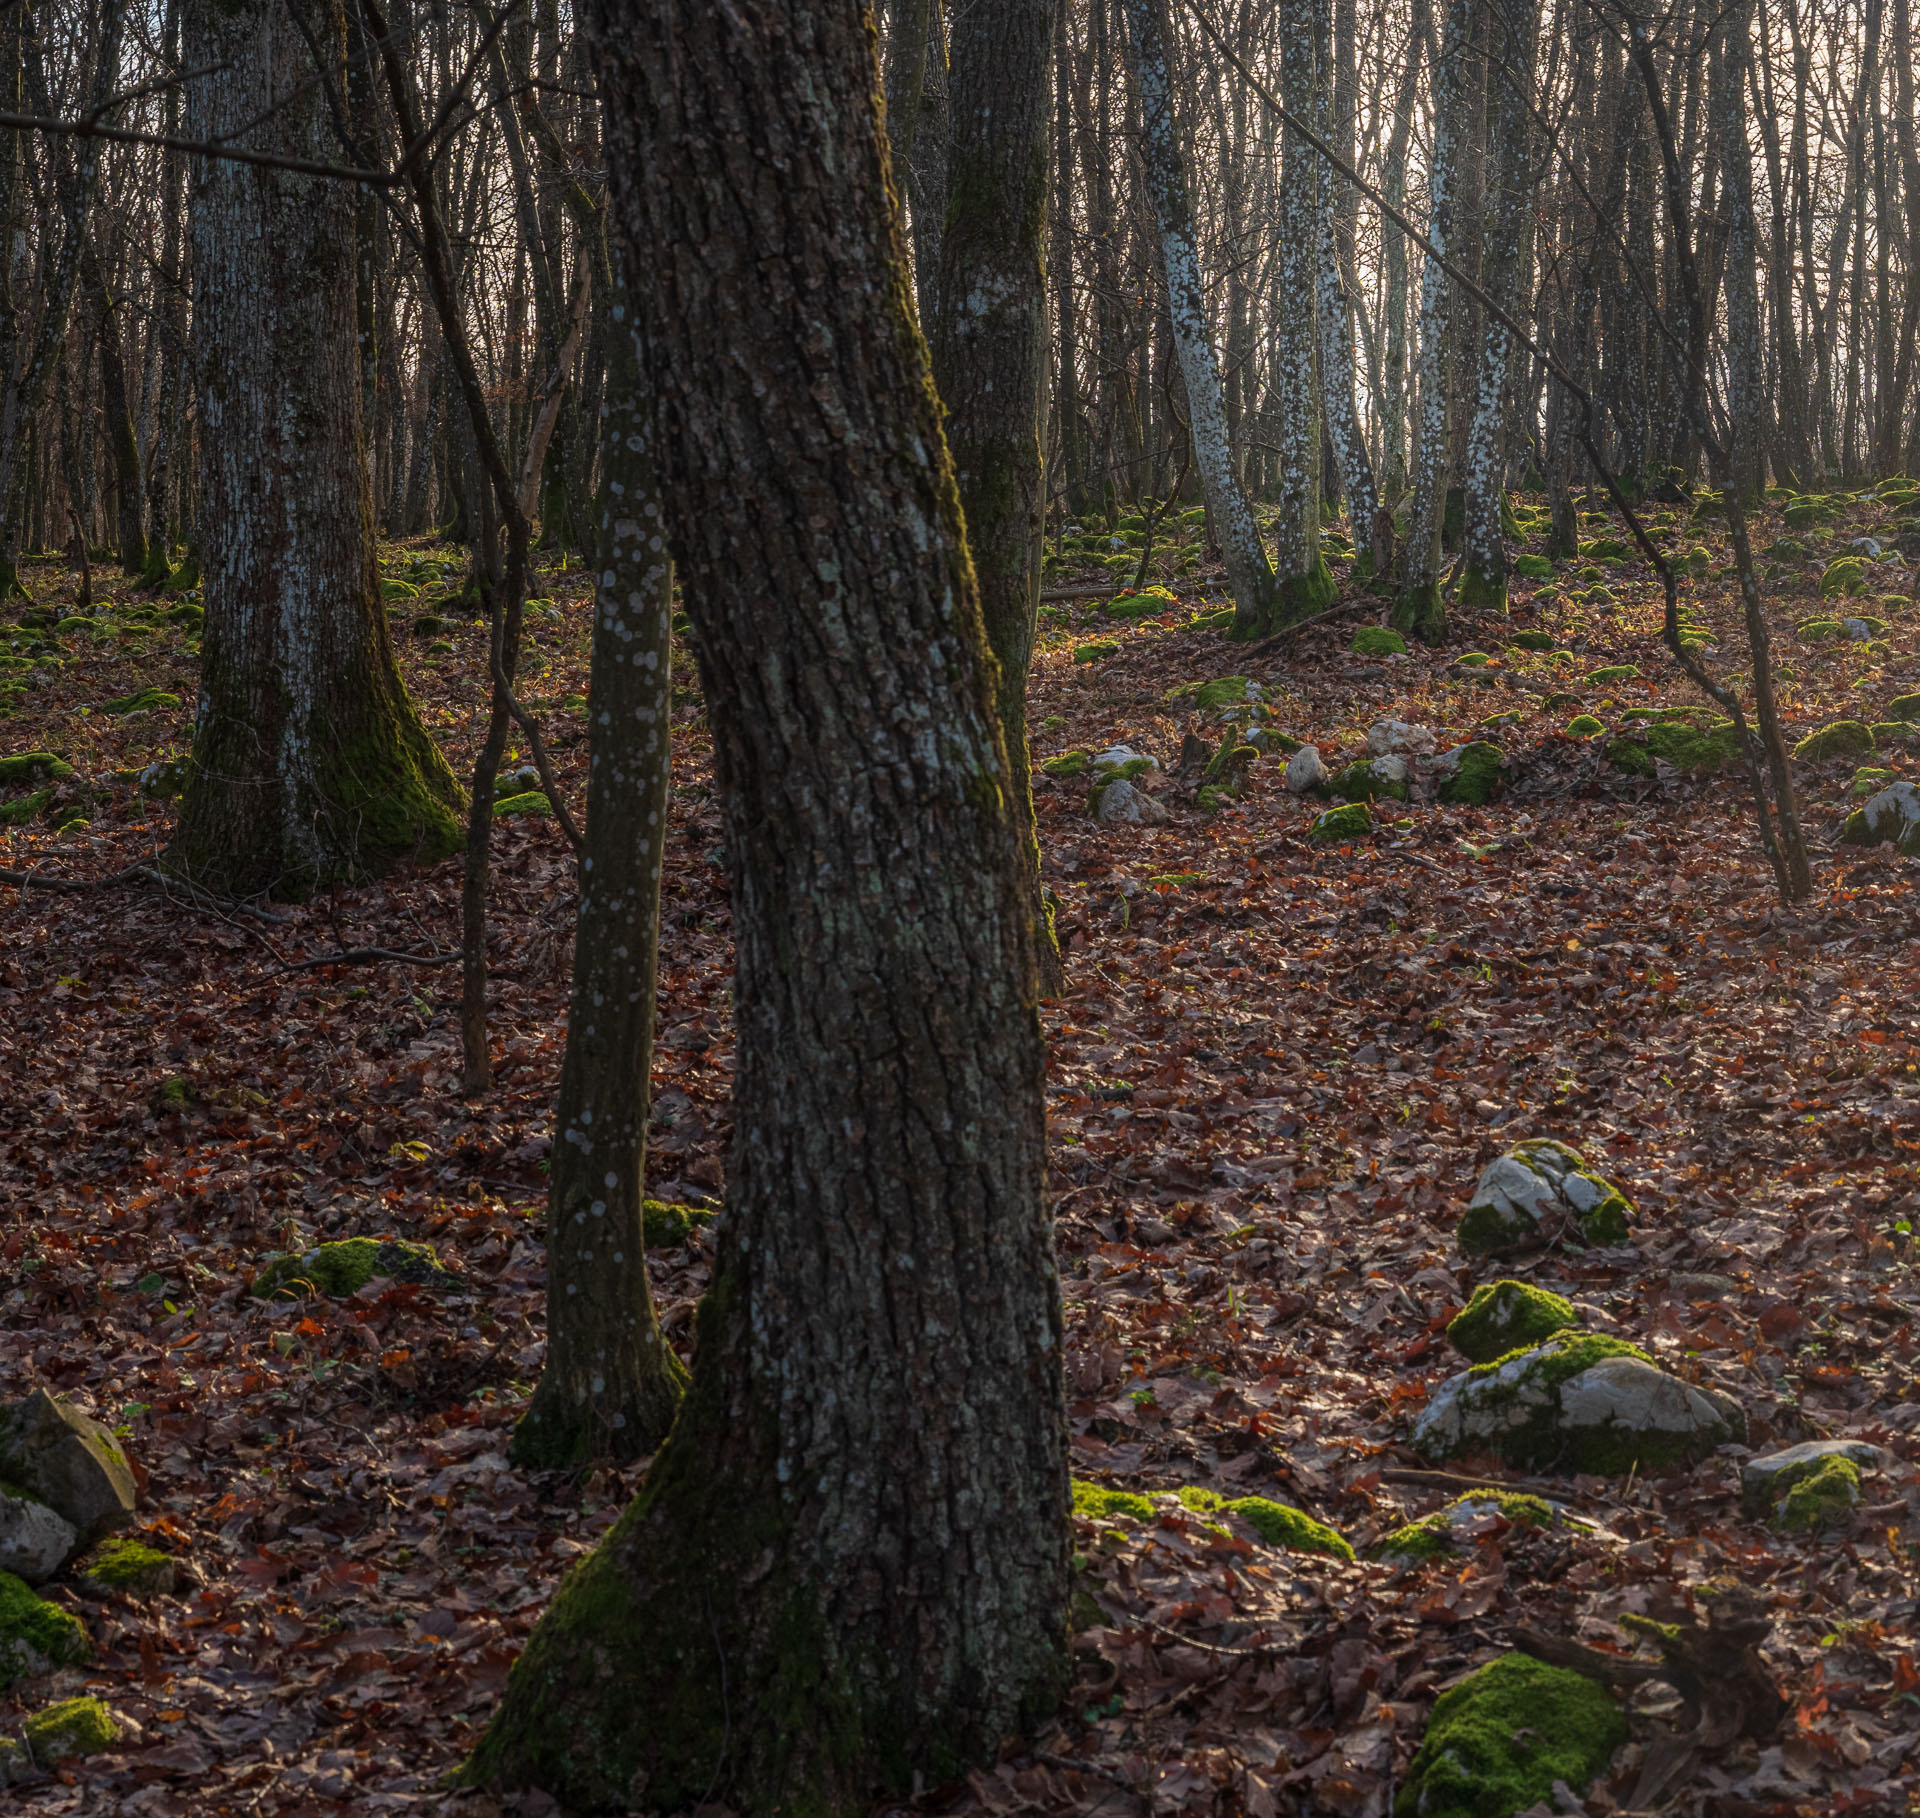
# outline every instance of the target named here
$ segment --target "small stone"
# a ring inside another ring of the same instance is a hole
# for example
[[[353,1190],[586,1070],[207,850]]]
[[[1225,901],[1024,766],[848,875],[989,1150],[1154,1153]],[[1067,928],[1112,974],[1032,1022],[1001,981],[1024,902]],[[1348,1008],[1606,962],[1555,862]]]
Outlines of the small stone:
[[[1877,1445],[1857,1440],[1833,1439],[1805,1442],[1743,1462],[1741,1469],[1741,1499],[1743,1512],[1756,1518],[1769,1515],[1795,1484],[1813,1475],[1829,1459],[1841,1459],[1854,1467],[1856,1484],[1858,1469],[1884,1467],[1889,1455]]]
[[[1366,802],[1354,802],[1324,812],[1317,817],[1309,831],[1309,838],[1317,843],[1334,844],[1366,836],[1373,831],[1372,818]]]
[[[75,1527],[47,1505],[0,1488],[0,1568],[34,1586],[52,1577],[79,1546],[79,1536]]]
[[[1160,803],[1125,779],[1120,777],[1097,789],[1092,799],[1094,819],[1103,824],[1162,824],[1168,813]]]
[[[1309,744],[1301,747],[1289,761],[1284,774],[1284,786],[1290,794],[1304,795],[1320,787],[1325,782],[1326,774],[1317,746]]]
[[[119,1444],[105,1427],[39,1388],[9,1411],[0,1423],[0,1477],[54,1510],[77,1531],[79,1545],[88,1545],[133,1520],[137,1498],[133,1476]]]
[[[1437,739],[1430,728],[1390,717],[1378,721],[1368,730],[1367,748],[1370,755],[1378,757],[1393,753],[1430,755],[1437,749]]]
[[[1889,842],[1905,857],[1920,856],[1920,786],[1907,779],[1893,782],[1870,797],[1859,810],[1848,816],[1839,835],[1844,843],[1870,847]]]

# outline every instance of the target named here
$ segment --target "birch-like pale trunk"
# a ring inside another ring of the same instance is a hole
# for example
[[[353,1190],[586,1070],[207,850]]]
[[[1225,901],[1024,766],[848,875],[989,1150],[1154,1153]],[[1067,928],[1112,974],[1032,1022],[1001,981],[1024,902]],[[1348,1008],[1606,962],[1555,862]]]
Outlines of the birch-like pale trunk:
[[[1140,106],[1142,157],[1159,232],[1173,338],[1186,393],[1195,466],[1224,561],[1236,611],[1233,634],[1242,637],[1262,636],[1279,624],[1280,593],[1245,491],[1235,471],[1227,431],[1224,395],[1200,273],[1189,189],[1172,104],[1162,0],[1123,0],[1128,54]]]
[[[1354,572],[1362,577],[1373,572],[1378,498],[1373,469],[1355,402],[1355,372],[1352,298],[1348,284],[1350,235],[1344,235],[1332,165],[1315,156],[1318,178],[1316,202],[1316,302],[1325,429],[1348,504],[1349,521],[1357,556]],[[1351,114],[1338,103],[1338,81],[1330,82],[1326,11],[1322,5],[1315,20],[1320,63],[1315,127],[1351,162]]]
[[[1383,232],[1384,296],[1383,401],[1381,423],[1381,496],[1390,509],[1397,507],[1408,486],[1407,435],[1407,334],[1409,267],[1406,237],[1389,230]],[[1383,190],[1388,204],[1399,211],[1405,206],[1407,169],[1424,41],[1428,0],[1413,0],[1405,63],[1394,101],[1393,122],[1386,151]]]
[[[1530,99],[1538,38],[1536,0],[1493,0],[1489,81],[1489,138],[1484,285],[1497,308],[1518,319],[1524,316],[1532,266]],[[1469,425],[1463,480],[1465,516],[1461,604],[1506,609],[1508,569],[1503,523],[1506,435],[1513,338],[1494,313],[1488,312],[1483,327],[1473,416]]]
[[[1422,271],[1417,406],[1412,497],[1393,619],[1396,627],[1431,644],[1445,640],[1448,612],[1441,593],[1442,533],[1451,466],[1452,402],[1452,310],[1448,284],[1438,259],[1428,255]],[[1468,96],[1467,65],[1472,24],[1471,0],[1450,0],[1436,80],[1435,119],[1429,177],[1429,240],[1444,256],[1454,240],[1456,169]]]
[[[1319,333],[1317,302],[1322,233],[1321,158],[1290,126],[1283,130],[1277,281],[1278,318],[1275,324],[1274,381],[1278,451],[1275,478],[1279,509],[1276,517],[1274,565],[1283,623],[1316,613],[1332,601],[1334,589],[1321,553],[1321,418],[1316,370]],[[1289,112],[1304,119],[1315,114],[1318,85],[1316,0],[1281,0],[1278,17],[1283,97]],[[1332,229],[1328,219],[1325,236],[1331,245]]]

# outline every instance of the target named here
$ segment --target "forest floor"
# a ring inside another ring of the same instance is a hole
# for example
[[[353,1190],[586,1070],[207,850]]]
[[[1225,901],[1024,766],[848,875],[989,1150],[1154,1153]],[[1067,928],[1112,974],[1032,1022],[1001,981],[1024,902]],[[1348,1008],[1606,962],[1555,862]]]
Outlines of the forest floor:
[[[1733,1575],[1762,1594],[1774,1625],[1765,1655],[1790,1704],[1777,1734],[1687,1762],[1664,1806],[1713,1816],[1909,1810],[1920,1783],[1920,1290],[1911,1237],[1920,1206],[1919,862],[1835,843],[1859,758],[1798,769],[1817,890],[1798,910],[1779,907],[1738,776],[1623,775],[1567,722],[1691,699],[1658,643],[1659,589],[1638,561],[1603,563],[1605,597],[1521,582],[1510,617],[1460,615],[1447,651],[1361,659],[1345,616],[1254,657],[1193,620],[1202,571],[1162,619],[1109,623],[1096,603],[1053,610],[1031,680],[1038,819],[1068,955],[1068,995],[1049,1005],[1051,1169],[1066,1292],[1076,1477],[1145,1493],[1192,1485],[1293,1503],[1351,1539],[1359,1564],[1265,1547],[1232,1518],[1080,1519],[1079,1687],[1053,1733],[920,1807],[1002,1813],[1383,1813],[1439,1691],[1505,1650],[1519,1624],[1627,1652],[1622,1614],[1674,1614],[1704,1580]],[[169,1814],[552,1810],[436,1790],[475,1737],[558,1577],[614,1519],[638,1475],[532,1476],[506,1466],[505,1440],[542,1361],[542,1172],[564,1032],[573,863],[552,820],[501,821],[493,955],[500,1085],[478,1104],[460,1099],[454,967],[326,962],[353,947],[449,952],[457,945],[458,862],[264,915],[214,913],[149,885],[0,894],[0,1391],[46,1383],[122,1431],[143,1483],[142,1533],[182,1562],[178,1594],[135,1603],[49,1586],[91,1629],[93,1661],[0,1694],[0,1733],[52,1698],[95,1691],[131,1726],[124,1746],[10,1790],[14,1811]],[[1737,1451],[1665,1475],[1534,1479],[1482,1459],[1431,1467],[1405,1441],[1430,1392],[1460,1368],[1442,1334],[1474,1284],[1510,1274],[1559,1290],[1673,1370],[1739,1397],[1754,1451],[1810,1436],[1859,1436],[1888,1450],[1852,1526],[1792,1540],[1739,1513]],[[189,641],[126,599],[90,630],[16,635],[1,753],[54,750],[78,772],[0,842],[0,866],[99,879],[163,848],[172,808],[137,793],[138,772],[185,749],[197,668]],[[665,878],[650,1193],[719,1204],[729,1135],[728,903],[706,733],[689,664],[677,692],[673,839]],[[1215,813],[1172,776],[1183,733],[1222,734],[1169,695],[1228,674],[1254,677],[1280,730],[1352,757],[1387,714],[1461,740],[1497,714],[1507,783],[1488,807],[1379,803],[1370,835],[1321,846],[1270,756]],[[1481,1167],[1523,1135],[1573,1142],[1635,1202],[1629,1246],[1469,1261],[1453,1232]],[[1801,643],[1822,561],[1885,514],[1850,502],[1810,566],[1782,559],[1769,586],[1793,732],[1861,719],[1920,686],[1920,611],[1864,599],[1884,638]],[[261,1258],[325,1238],[392,1235],[431,1242],[470,1295],[375,1285],[348,1302],[261,1302],[248,1289]],[[574,801],[584,785],[587,578],[545,574],[525,678]],[[458,772],[469,766],[482,714],[483,630],[408,631],[432,597],[392,606],[409,687]],[[1543,1489],[1578,1521],[1543,1532],[1482,1520],[1457,1553],[1407,1568],[1365,1561],[1370,1546],[1473,1482]],[[1043,763],[1120,742],[1159,758],[1162,825],[1100,825]],[[684,1350],[710,1254],[702,1232],[652,1257],[667,1330]],[[1684,585],[1732,673],[1742,644],[1732,586],[1719,573]],[[1660,1727],[1652,1707],[1585,1811],[1626,1808]],[[51,563],[25,571],[43,603],[70,597],[75,575]],[[1879,767],[1920,776],[1915,745],[1884,735]],[[1666,531],[1726,560],[1712,525]],[[148,686],[186,702],[106,712]]]

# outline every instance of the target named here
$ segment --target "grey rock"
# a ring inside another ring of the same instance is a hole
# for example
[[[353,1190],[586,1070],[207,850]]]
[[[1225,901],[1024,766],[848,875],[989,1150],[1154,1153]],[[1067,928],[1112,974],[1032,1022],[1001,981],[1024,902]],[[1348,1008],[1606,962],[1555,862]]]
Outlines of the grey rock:
[[[1775,1502],[1782,1479],[1792,1477],[1803,1467],[1833,1456],[1843,1457],[1862,1469],[1884,1467],[1889,1456],[1881,1447],[1864,1441],[1834,1439],[1805,1442],[1743,1462],[1741,1469],[1742,1506],[1750,1513],[1764,1513]]]
[[[1094,799],[1094,818],[1104,824],[1161,824],[1168,818],[1165,808],[1152,797],[1125,779],[1117,779],[1100,787]]]
[[[1368,732],[1367,747],[1370,755],[1378,757],[1394,754],[1431,755],[1437,748],[1437,737],[1430,728],[1387,716],[1375,723]]]
[[[1871,640],[1876,634],[1873,628],[1866,620],[1856,617],[1850,617],[1842,621],[1842,628],[1847,638],[1852,641],[1866,642]]]
[[[0,1418],[0,1477],[56,1511],[76,1530],[83,1547],[132,1522],[137,1508],[137,1491],[130,1467],[118,1443],[106,1428],[39,1388]]]
[[[50,1579],[79,1548],[79,1534],[74,1525],[43,1503],[0,1489],[0,1571],[10,1572],[33,1586]]]
[[[1317,746],[1306,744],[1290,758],[1284,774],[1284,787],[1292,794],[1303,795],[1317,788],[1324,782],[1326,774]]]

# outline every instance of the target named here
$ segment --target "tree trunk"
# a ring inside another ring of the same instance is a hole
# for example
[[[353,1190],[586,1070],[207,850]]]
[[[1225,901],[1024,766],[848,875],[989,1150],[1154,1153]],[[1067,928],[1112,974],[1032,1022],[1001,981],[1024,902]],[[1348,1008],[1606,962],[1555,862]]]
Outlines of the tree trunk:
[[[169,865],[219,894],[305,893],[340,878],[374,875],[413,855],[434,860],[457,848],[460,789],[408,701],[394,661],[377,585],[368,482],[359,410],[353,196],[340,184],[212,159],[195,191],[192,219],[206,613],[201,694],[188,783]],[[189,102],[188,136],[211,141],[247,128],[246,145],[318,160],[337,155],[322,88],[310,84],[303,40],[279,0],[193,0],[184,24]],[[321,16],[328,55],[344,52],[338,5]]]
[[[1489,146],[1485,259],[1486,287],[1495,305],[1516,319],[1524,319],[1532,265],[1532,179],[1530,103],[1539,24],[1534,0],[1494,0],[1489,78]],[[1461,603],[1506,609],[1508,572],[1504,531],[1507,402],[1513,337],[1493,314],[1484,319],[1474,412],[1469,429],[1464,475],[1465,521]]]
[[[1008,784],[1033,911],[1041,994],[1057,996],[1065,978],[1042,883],[1030,781],[1025,705],[1038,606],[1046,479],[1042,426],[1045,410],[1047,150],[1054,0],[974,0],[955,16],[949,63],[950,200],[941,241],[942,263],[927,332],[989,645],[999,665],[996,692],[1009,766]]]
[[[1278,622],[1290,622],[1325,609],[1335,592],[1321,552],[1322,447],[1317,362],[1319,328],[1316,299],[1321,254],[1320,157],[1291,127],[1284,129],[1280,201],[1279,316],[1275,326],[1275,389],[1279,423],[1274,568],[1280,599]],[[1316,112],[1318,63],[1314,0],[1281,0],[1279,22],[1283,101],[1294,116],[1311,121]]]
[[[1429,255],[1422,272],[1418,369],[1419,380],[1412,499],[1393,619],[1397,626],[1429,643],[1443,642],[1447,631],[1447,612],[1441,593],[1441,540],[1451,469],[1452,401],[1452,299],[1440,262]],[[1467,73],[1472,25],[1470,0],[1451,0],[1435,82],[1435,119],[1429,181],[1430,203],[1428,237],[1443,255],[1451,252],[1454,239],[1456,170],[1470,93]]]
[[[661,868],[669,768],[671,566],[645,439],[645,402],[630,310],[621,298],[612,335],[604,443],[606,476],[591,663],[589,731],[590,773],[566,1049],[556,1110],[548,1199],[546,1278],[548,1349],[538,1388],[512,1439],[511,1458],[522,1467],[564,1469],[602,1460],[625,1464],[657,1448],[673,1422],[686,1373],[665,1342],[654,1310],[644,1257],[645,1132],[649,1106]]]
[[[116,500],[116,524],[122,570],[129,575],[142,575],[147,563],[145,491],[142,476],[141,451],[129,403],[125,358],[118,305],[101,266],[91,235],[82,249],[81,283],[94,308],[101,374],[102,404]]]
[[[1129,55],[1140,105],[1142,157],[1159,231],[1173,338],[1185,386],[1195,463],[1212,525],[1219,540],[1236,609],[1235,636],[1261,636],[1276,627],[1280,603],[1278,588],[1245,491],[1235,473],[1227,435],[1223,392],[1200,275],[1192,209],[1172,104],[1162,0],[1124,0]]]
[[[1752,202],[1751,165],[1742,90],[1745,83],[1746,29],[1744,12],[1737,10],[1723,21],[1713,37],[1714,68],[1710,104],[1720,151],[1722,190],[1721,211],[1728,224],[1725,284],[1728,376],[1727,409],[1730,432],[1730,467],[1744,507],[1757,505],[1764,491],[1766,405],[1763,350],[1755,262],[1757,236]]]
[[[1031,932],[991,678],[951,470],[913,317],[873,97],[879,85],[863,15],[770,0],[745,12],[676,0],[637,10],[605,1],[595,10],[617,220],[652,280],[638,305],[664,502],[702,671],[725,815],[737,955],[735,1149],[689,1399],[636,1504],[564,1586],[521,1658],[470,1777],[547,1790],[573,1808],[866,1811],[870,1798],[949,1778],[1058,1703],[1066,1670],[1067,1476],[1057,1275],[1042,1197],[1041,1044],[1031,992]]]

